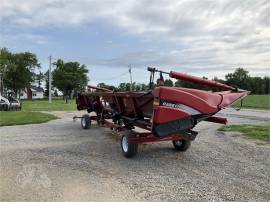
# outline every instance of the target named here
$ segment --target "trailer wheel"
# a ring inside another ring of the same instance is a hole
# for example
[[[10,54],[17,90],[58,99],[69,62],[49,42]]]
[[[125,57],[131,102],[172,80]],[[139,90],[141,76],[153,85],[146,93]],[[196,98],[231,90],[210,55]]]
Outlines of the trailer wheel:
[[[8,111],[9,109],[8,105],[4,105],[4,111]]]
[[[83,129],[89,129],[91,125],[91,117],[87,114],[86,114],[82,116],[81,121],[81,125]]]
[[[131,137],[133,137],[134,134],[133,133],[131,130],[127,130],[127,132],[126,130],[121,138],[121,147],[122,153],[125,157],[130,158],[136,155],[138,150],[138,144],[129,144],[128,141]]]
[[[191,143],[191,141],[189,140],[174,140],[172,141],[174,146],[176,150],[181,151],[185,151],[190,147]]]

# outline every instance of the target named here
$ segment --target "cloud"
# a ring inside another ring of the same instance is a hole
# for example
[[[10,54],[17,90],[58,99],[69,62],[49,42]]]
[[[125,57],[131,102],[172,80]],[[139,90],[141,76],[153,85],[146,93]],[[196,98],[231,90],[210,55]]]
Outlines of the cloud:
[[[141,37],[142,40],[149,40],[153,42],[161,42],[169,44],[170,50],[165,51],[160,47],[151,51],[144,51],[130,52],[118,57],[107,59],[94,59],[90,61],[98,65],[124,66],[130,63],[137,67],[153,64],[164,66],[164,68],[181,65],[187,69],[196,70],[204,69],[208,71],[213,71],[217,68],[228,69],[238,66],[242,66],[248,68],[253,71],[263,71],[270,67],[270,1],[266,0],[220,0],[216,1],[208,0],[203,1],[187,0],[161,0],[157,1],[153,0],[144,1],[128,0],[124,1],[118,0],[113,1],[63,0],[45,0],[41,1],[31,0],[1,0],[0,9],[1,24],[9,24],[12,26],[19,26],[34,28],[40,28],[48,26],[62,27],[63,26],[83,26],[98,20],[105,24],[117,26],[128,34]]]

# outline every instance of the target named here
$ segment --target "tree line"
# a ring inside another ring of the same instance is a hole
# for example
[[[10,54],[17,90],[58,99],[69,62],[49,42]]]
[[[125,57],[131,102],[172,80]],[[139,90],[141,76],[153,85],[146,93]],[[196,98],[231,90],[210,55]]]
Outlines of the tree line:
[[[28,52],[14,53],[10,52],[7,48],[0,48],[0,58],[1,94],[5,94],[7,91],[11,92],[16,97],[21,94],[20,92],[26,89],[31,87],[31,85],[36,84],[40,87],[45,80],[45,96],[49,96],[49,72],[42,73],[40,70],[41,68],[36,55],[32,53]],[[52,72],[52,85],[54,90],[54,94],[57,95],[57,89],[63,93],[63,97],[67,97],[71,98],[73,94],[84,89],[84,87],[88,82],[88,70],[86,66],[81,64],[77,62],[65,62],[59,59],[53,64],[55,68]]]
[[[29,88],[34,83],[40,87],[44,81],[45,83],[45,96],[49,96],[49,72],[41,72],[41,67],[36,55],[29,52],[13,53],[5,48],[0,48],[0,71],[1,93],[8,90],[12,91],[15,96],[20,95],[20,92],[26,88]],[[52,72],[52,83],[54,94],[58,95],[58,90],[62,92],[63,96],[71,98],[84,89],[88,82],[88,70],[86,66],[75,61],[66,62],[60,59],[53,63],[54,68]],[[253,94],[270,94],[270,80],[269,76],[259,77],[254,77],[250,76],[248,71],[243,68],[237,68],[234,72],[226,75],[224,80],[220,79],[216,77],[211,80],[213,80],[243,89],[249,90]],[[110,85],[103,83],[99,83],[98,87],[107,88],[116,91],[130,91],[131,89],[134,91],[144,91],[149,89],[149,84],[143,83],[135,83],[120,83],[118,86]],[[214,90],[202,85],[179,80],[175,82],[169,78],[163,81],[165,86],[170,86],[192,88],[206,90]],[[207,79],[209,78],[203,77],[203,78]]]
[[[250,93],[252,94],[270,94],[270,80],[269,76],[261,77],[254,77],[250,76],[248,71],[243,68],[237,68],[233,73],[229,73],[225,76],[225,80],[214,77],[212,80],[226,84],[240,89],[244,89],[252,92]],[[165,79],[164,81],[164,85],[167,86],[174,87],[172,86],[178,87],[191,88],[205,90],[209,91],[211,90],[218,91],[218,89],[214,89],[203,85],[189,82],[180,80],[175,81],[175,82],[171,79]],[[131,89],[131,83],[120,83],[118,86],[108,85],[104,83],[99,83],[98,86],[101,87],[116,91],[130,91]],[[149,88],[149,84],[138,83],[134,82],[132,85],[132,90],[137,91],[143,91],[148,89]],[[201,78],[208,79],[207,77],[203,77]],[[152,86],[155,85],[154,83]]]

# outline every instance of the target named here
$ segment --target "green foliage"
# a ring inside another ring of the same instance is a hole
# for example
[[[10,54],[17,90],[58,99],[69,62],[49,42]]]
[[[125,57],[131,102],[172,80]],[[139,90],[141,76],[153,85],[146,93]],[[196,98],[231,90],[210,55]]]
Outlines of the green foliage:
[[[252,138],[261,140],[269,142],[270,140],[270,125],[232,125],[228,126],[224,126],[219,129],[221,131],[237,131],[242,133],[247,136]]]
[[[45,83],[45,87],[44,96],[47,97],[49,96],[49,71],[46,71],[44,74]]]
[[[10,54],[6,48],[0,48],[0,70],[1,78],[5,77],[6,69],[7,69],[6,67],[8,63],[10,55]],[[3,93],[3,84],[1,79],[0,83],[1,81],[1,87],[0,92]]]
[[[166,79],[164,82],[165,87],[166,86],[170,86],[170,87],[174,86],[174,84],[172,80],[170,79]]]
[[[247,90],[251,91],[252,94],[269,94],[270,92],[269,87],[270,89],[270,78],[266,76],[266,77],[263,78],[259,77],[250,77],[248,71],[242,68],[237,68],[234,73],[230,73],[225,76],[227,85],[228,84],[234,86],[238,88]]]
[[[88,79],[87,75],[88,71],[85,65],[81,65],[80,63],[76,62],[69,62],[65,63],[64,61],[59,59],[55,64],[56,65],[56,69],[52,72],[52,77],[53,79],[52,84],[56,87],[62,92],[64,96],[68,96],[71,97],[72,90],[73,91],[79,91],[83,89],[86,84],[87,86]]]
[[[175,86],[177,87],[190,88],[204,90],[210,90],[210,88],[206,86],[199,84],[186,81],[178,80],[175,82]],[[202,77],[202,79],[207,79],[206,77]]]
[[[60,96],[58,94],[58,91],[56,90],[54,90],[54,96],[56,97]]]
[[[16,97],[18,91],[22,90],[26,87],[30,86],[30,84],[34,79],[34,70],[40,66],[38,62],[37,58],[35,54],[29,52],[19,53],[12,53],[7,50],[8,49],[2,48],[0,52],[1,64],[1,73],[3,74],[3,78],[5,86],[6,87],[14,91]]]
[[[51,120],[53,120],[59,118],[55,116],[50,114],[38,112],[34,112],[16,111],[10,111],[8,112],[0,112],[0,126],[20,125],[28,124],[41,123],[47,122]]]
[[[230,73],[225,76],[226,80],[219,79],[215,76],[213,80],[221,83],[225,83],[232,86],[250,91],[251,91],[252,94],[270,94],[270,78],[266,76],[264,78],[258,77],[253,77],[249,76],[249,72],[246,70],[242,68],[237,68],[234,73]],[[220,91],[219,89],[211,88],[202,85],[180,80],[178,80],[174,83],[176,87],[181,87],[198,89],[203,90]],[[208,78],[204,77],[202,78],[206,79]]]
[[[42,82],[45,78],[45,74],[43,74],[40,70],[38,74],[35,74],[34,78],[35,76],[35,81],[37,82],[38,86],[39,87],[40,87]]]
[[[230,73],[225,76],[226,80],[226,84],[227,83],[238,88],[245,89],[247,89],[249,76],[248,73],[248,71],[242,68],[237,68],[234,73]]]
[[[118,87],[116,87],[112,85],[108,85],[104,83],[100,83],[96,86],[109,89],[115,91],[130,91],[131,84],[129,83],[120,83]],[[145,91],[147,89],[147,85],[146,84],[133,82],[132,86],[132,90],[135,91]]]
[[[126,83],[120,83],[118,87],[118,90],[121,91],[126,91]]]
[[[96,86],[98,87],[108,89],[114,91],[118,90],[117,89],[116,87],[112,85],[108,85],[104,83],[100,83]]]
[[[6,48],[0,48],[0,73],[4,73],[5,71],[6,66],[5,68],[5,66],[9,63],[10,53]]]
[[[131,84],[130,83],[126,83],[126,90],[124,91],[130,91],[131,89]]]

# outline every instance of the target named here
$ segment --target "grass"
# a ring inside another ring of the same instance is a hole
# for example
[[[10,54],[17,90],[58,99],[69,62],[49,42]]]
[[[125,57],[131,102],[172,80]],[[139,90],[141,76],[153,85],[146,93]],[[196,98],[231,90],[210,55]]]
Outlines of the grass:
[[[51,120],[52,120],[59,118],[55,116],[50,114],[38,112],[34,112],[18,111],[9,111],[5,112],[3,111],[1,112],[0,113],[0,126],[22,125],[26,124],[41,123],[47,122]]]
[[[264,95],[248,95],[248,96],[244,98],[243,103],[243,108],[253,108],[262,109],[266,109],[270,110],[270,94],[266,94]],[[239,107],[240,106],[240,102],[238,102],[233,106],[235,106]]]
[[[22,103],[22,110],[25,111],[75,111],[76,109],[76,107],[75,100],[69,100],[67,104],[66,104],[64,100],[60,99],[59,99],[52,100],[52,103],[49,103],[48,100],[23,100]]]
[[[224,126],[219,129],[221,131],[236,131],[242,133],[242,134],[247,136],[251,138],[265,141],[270,142],[270,125],[232,125],[228,126]]]
[[[43,123],[58,118],[55,116],[50,114],[38,112],[39,111],[72,111],[76,110],[76,107],[75,100],[69,100],[67,104],[66,104],[64,100],[60,99],[59,99],[52,100],[52,103],[49,103],[48,100],[22,100],[22,111],[16,111],[0,112],[0,126],[22,125],[24,124]]]

